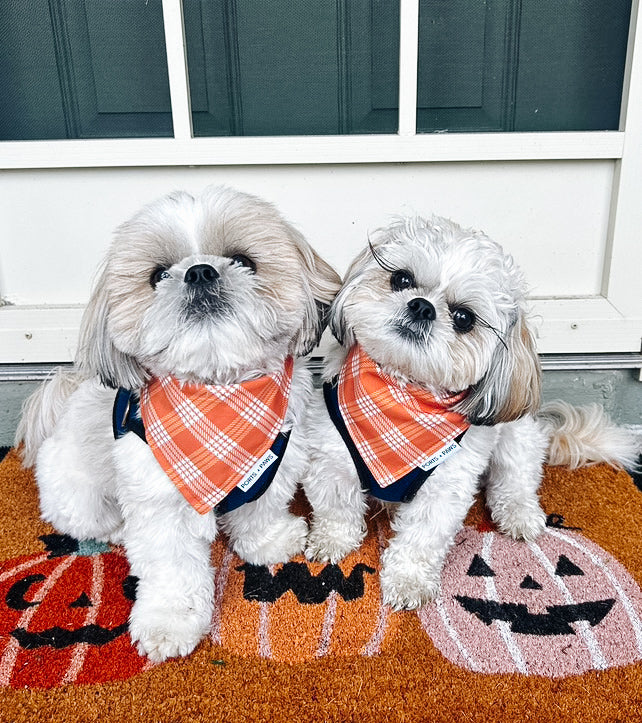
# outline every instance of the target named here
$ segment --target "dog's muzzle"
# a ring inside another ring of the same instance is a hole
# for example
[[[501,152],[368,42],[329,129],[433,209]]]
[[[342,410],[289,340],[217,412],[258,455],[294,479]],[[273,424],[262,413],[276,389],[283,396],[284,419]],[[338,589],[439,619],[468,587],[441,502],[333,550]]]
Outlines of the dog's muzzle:
[[[185,318],[200,319],[219,313],[229,307],[221,292],[220,285],[220,275],[214,267],[208,264],[196,264],[187,269],[183,280],[187,288]]]
[[[426,342],[429,335],[433,321],[436,319],[436,310],[432,303],[421,297],[415,297],[407,303],[402,319],[394,324],[394,328],[402,338],[415,344],[422,344]]]

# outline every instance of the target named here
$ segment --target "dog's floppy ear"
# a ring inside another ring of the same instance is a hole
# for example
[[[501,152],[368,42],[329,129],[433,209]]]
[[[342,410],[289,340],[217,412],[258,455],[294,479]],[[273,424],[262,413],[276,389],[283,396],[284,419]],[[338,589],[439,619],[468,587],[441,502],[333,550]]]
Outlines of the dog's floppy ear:
[[[466,399],[457,407],[457,411],[465,414],[471,423],[477,425],[491,425],[515,420],[537,410],[540,404],[541,382],[541,369],[533,335],[524,316],[520,312],[503,343],[498,343],[488,371],[480,381],[474,385]]]
[[[303,356],[309,353],[318,343],[327,324],[329,308],[341,285],[341,279],[334,269],[318,255],[301,235],[293,229],[293,237],[302,262],[304,273],[304,283],[306,287],[306,296],[302,323],[299,331],[293,341],[291,352],[297,356]]]
[[[98,376],[103,384],[113,388],[124,387],[128,389],[135,389],[144,385],[149,376],[135,359],[115,347],[109,331],[109,300],[106,265],[104,266],[95,283],[95,287],[81,320],[78,350],[76,357],[76,364],[84,375],[91,376]]]
[[[328,322],[331,331],[334,336],[341,345],[350,348],[355,342],[354,334],[347,324],[344,311],[346,302],[350,295],[350,291],[353,286],[353,282],[343,286],[337,295],[329,311]]]
[[[355,287],[361,283],[364,270],[373,257],[371,247],[365,247],[350,264],[344,282],[330,309],[328,320],[329,327],[338,342],[343,346],[349,348],[356,342],[352,329],[348,325],[345,313],[345,307]]]

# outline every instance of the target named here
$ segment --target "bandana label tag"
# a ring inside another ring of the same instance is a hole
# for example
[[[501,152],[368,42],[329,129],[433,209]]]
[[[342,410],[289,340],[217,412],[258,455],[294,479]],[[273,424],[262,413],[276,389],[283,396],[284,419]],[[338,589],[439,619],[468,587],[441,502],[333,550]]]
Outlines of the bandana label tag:
[[[425,471],[429,471],[438,465],[442,463],[447,459],[460,451],[461,447],[457,442],[453,440],[422,463],[418,467]]]
[[[244,492],[250,489],[266,469],[270,467],[278,458],[270,449],[254,464],[242,481],[236,486]]]

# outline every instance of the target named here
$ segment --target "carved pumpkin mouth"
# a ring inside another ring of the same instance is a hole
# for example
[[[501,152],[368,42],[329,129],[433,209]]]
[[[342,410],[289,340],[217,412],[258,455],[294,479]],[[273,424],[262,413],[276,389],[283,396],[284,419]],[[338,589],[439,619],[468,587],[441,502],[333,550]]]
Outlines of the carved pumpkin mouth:
[[[593,627],[604,619],[615,603],[615,599],[606,599],[572,604],[547,606],[547,613],[537,614],[529,612],[526,605],[506,602],[502,603],[490,600],[458,595],[455,598],[463,608],[480,619],[485,625],[491,625],[494,620],[509,622],[512,632],[533,635],[574,635],[575,631],[570,623],[586,621]]]
[[[273,575],[267,566],[258,566],[245,563],[235,569],[245,573],[243,595],[246,600],[273,603],[290,590],[301,604],[320,604],[325,602],[333,591],[340,595],[346,602],[364,597],[364,574],[375,575],[375,569],[363,563],[357,563],[347,577],[336,564],[327,564],[318,576],[312,575],[307,565],[299,562],[287,562]]]
[[[21,628],[15,629],[11,634],[18,642],[22,648],[30,650],[48,646],[56,649],[60,649],[82,643],[89,643],[100,646],[107,644],[127,632],[129,624],[125,623],[113,629],[106,629],[94,624],[85,626],[72,630],[68,630],[58,627],[54,627],[38,632],[31,632]]]

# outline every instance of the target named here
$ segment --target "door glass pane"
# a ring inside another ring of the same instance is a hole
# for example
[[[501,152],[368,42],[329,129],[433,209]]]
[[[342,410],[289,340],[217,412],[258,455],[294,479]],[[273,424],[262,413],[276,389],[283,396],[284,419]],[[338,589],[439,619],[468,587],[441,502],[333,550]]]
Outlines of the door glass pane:
[[[172,136],[172,126],[161,0],[28,0],[1,0],[0,10],[0,139],[5,140]]]
[[[332,2],[305,0],[183,0],[194,134],[198,136],[245,135],[393,133],[397,130],[399,0],[336,0]]]
[[[618,128],[631,5],[631,0],[571,0],[563,3],[558,0],[420,0],[417,128],[420,132],[443,131],[527,131],[614,130]]]

